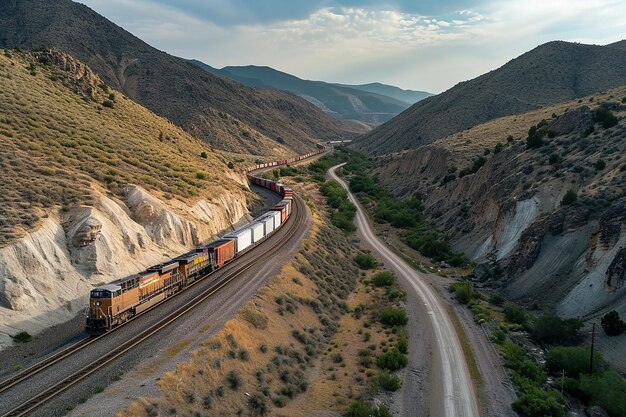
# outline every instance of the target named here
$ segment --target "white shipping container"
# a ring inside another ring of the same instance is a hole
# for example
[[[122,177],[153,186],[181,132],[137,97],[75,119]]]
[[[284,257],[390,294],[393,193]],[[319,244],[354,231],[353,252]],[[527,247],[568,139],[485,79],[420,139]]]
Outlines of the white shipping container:
[[[281,224],[281,212],[279,211],[270,211],[271,215],[273,217],[274,221],[274,229],[277,229]]]
[[[223,235],[223,239],[229,239],[235,241],[235,249],[236,253],[240,253],[252,245],[252,230],[246,226],[246,228],[240,229],[232,232],[224,236]]]
[[[252,243],[255,243],[262,239],[265,235],[265,228],[263,223],[261,222],[254,222],[250,224],[250,228],[252,232]]]
[[[280,204],[285,204],[287,208],[286,211],[287,216],[288,218],[291,214],[291,200],[285,200],[287,199],[280,201]]]
[[[264,226],[264,235],[266,236],[270,234],[270,233],[274,231],[274,216],[271,214],[267,213],[254,220],[256,221],[254,222],[259,222],[263,224]]]

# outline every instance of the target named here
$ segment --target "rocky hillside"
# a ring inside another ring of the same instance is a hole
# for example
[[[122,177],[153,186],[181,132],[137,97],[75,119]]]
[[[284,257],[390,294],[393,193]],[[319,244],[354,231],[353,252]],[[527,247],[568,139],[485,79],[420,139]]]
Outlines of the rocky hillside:
[[[494,119],[508,115],[517,114],[626,84],[626,72],[622,70],[626,65],[626,50],[621,43],[603,46],[587,45],[563,42],[551,42],[533,49],[499,68],[470,81],[460,83],[444,93],[420,101],[398,116],[369,133],[359,138],[357,146],[368,153],[379,154],[410,149]]]
[[[423,91],[410,90],[375,82],[366,84],[352,85],[339,84],[339,85],[360,90],[387,96],[409,104],[414,104],[424,99],[433,95],[433,94]]]
[[[298,151],[310,150],[313,143],[319,140],[352,136],[365,130],[361,125],[348,125],[332,118],[305,100],[281,91],[249,88],[235,82],[214,76],[187,61],[158,51],[83,5],[67,0],[7,0],[0,2],[0,48],[42,48],[54,47],[66,52],[86,63],[109,85],[158,114],[169,119],[193,135],[207,141],[215,148],[242,153],[267,154],[277,142]]]
[[[407,102],[382,94],[387,91],[398,94],[404,93],[404,97],[408,97],[412,92],[378,84],[373,84],[362,86],[349,86],[338,84],[332,84],[320,81],[313,81],[305,80],[269,67],[252,66],[229,66],[221,69],[217,69],[198,61],[192,61],[197,65],[214,74],[233,79],[249,86],[279,89],[288,91],[309,101],[335,118],[353,120],[374,124],[379,124],[388,120],[405,110],[416,101]]]
[[[109,88],[86,65],[64,53],[52,50],[33,53],[0,50],[0,236],[0,345],[17,332],[14,326],[34,332],[42,327],[73,317],[83,305],[84,298],[92,286],[138,271],[206,240],[240,220],[247,212],[245,179],[241,173],[227,167],[230,160],[211,150],[208,145],[127,98],[124,94]]]
[[[380,157],[380,178],[400,196],[417,194],[424,197],[428,217],[451,238],[456,248],[481,264],[476,274],[488,285],[500,288],[512,298],[552,310],[569,317],[593,317],[615,308],[626,317],[626,250],[626,103],[626,86],[604,93],[522,114],[498,119],[413,150]],[[611,112],[617,120],[605,116]]]

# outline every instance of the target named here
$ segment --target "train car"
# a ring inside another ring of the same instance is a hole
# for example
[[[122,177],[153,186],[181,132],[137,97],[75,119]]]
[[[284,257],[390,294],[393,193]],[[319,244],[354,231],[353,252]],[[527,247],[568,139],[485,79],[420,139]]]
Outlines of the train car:
[[[187,282],[192,281],[201,276],[211,271],[211,267],[213,263],[211,259],[215,257],[215,253],[210,253],[207,251],[192,251],[173,259],[179,263],[179,271],[185,278]]]
[[[110,284],[98,287],[91,291],[86,321],[86,331],[90,334],[95,335],[104,333],[109,330],[115,325],[123,322],[127,320],[136,313],[132,309],[139,304],[139,298],[138,281],[141,274],[137,274],[114,282]]]
[[[293,199],[293,192],[291,188],[285,187],[282,195],[284,199],[291,200]]]
[[[212,265],[213,269],[219,268],[234,258],[236,253],[235,248],[235,243],[233,240],[225,239],[220,239],[216,241],[204,246],[197,250],[206,250],[209,254],[213,253],[215,255],[212,259],[213,263]]]
[[[260,222],[254,222],[249,225],[249,229],[251,230],[251,234],[252,244],[254,244],[261,240],[265,237],[265,228],[264,223]]]
[[[270,181],[269,183],[269,187],[272,191],[277,192],[276,183],[277,182]]]
[[[252,244],[252,230],[247,227],[229,233],[229,234],[222,236],[222,239],[234,240],[235,244],[235,252],[237,255],[249,248]]]
[[[280,213],[280,225],[284,224],[287,219],[287,209],[285,205],[280,203],[279,203],[271,209],[274,211]]]
[[[256,222],[263,224],[264,228],[264,236],[266,236],[273,232],[275,230],[274,221],[274,212],[270,212],[272,213],[267,213],[255,219],[255,223]]]

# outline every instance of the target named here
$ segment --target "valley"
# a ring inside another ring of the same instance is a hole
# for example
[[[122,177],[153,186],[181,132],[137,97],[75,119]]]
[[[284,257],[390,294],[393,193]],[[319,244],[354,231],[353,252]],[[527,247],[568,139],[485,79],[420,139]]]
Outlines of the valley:
[[[545,2],[542,16],[522,2],[310,3],[275,4],[180,1],[138,2],[86,0],[5,0],[0,7],[0,415],[158,417],[172,416],[381,417],[626,417],[626,46],[621,23],[609,24],[606,17],[626,10],[619,2],[569,5],[565,14]]]

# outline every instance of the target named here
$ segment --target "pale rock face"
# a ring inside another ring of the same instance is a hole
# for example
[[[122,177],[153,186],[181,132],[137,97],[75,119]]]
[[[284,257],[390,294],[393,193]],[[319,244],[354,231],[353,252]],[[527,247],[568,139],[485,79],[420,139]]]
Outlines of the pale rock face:
[[[177,255],[214,237],[246,217],[247,209],[244,194],[235,192],[227,195],[217,195],[213,201],[200,200],[191,207],[177,200],[163,201],[139,187],[129,187],[124,202],[101,194],[95,207],[78,207],[50,216],[38,230],[33,231],[17,242],[0,249],[0,348],[11,343],[10,336],[24,330],[34,334],[45,328],[72,318],[85,308],[89,291],[95,286],[132,274]]]

